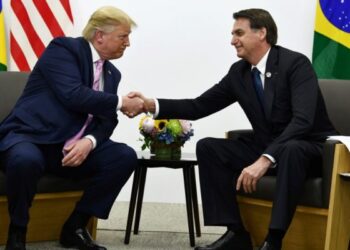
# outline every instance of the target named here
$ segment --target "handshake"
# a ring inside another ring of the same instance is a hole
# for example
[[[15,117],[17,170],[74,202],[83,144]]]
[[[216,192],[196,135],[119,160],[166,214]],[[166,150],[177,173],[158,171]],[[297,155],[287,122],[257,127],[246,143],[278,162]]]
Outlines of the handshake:
[[[153,99],[151,98],[147,98],[144,96],[139,92],[130,92],[127,96],[123,96],[122,103],[121,111],[127,116],[130,118],[132,118],[143,112],[150,112],[154,113],[155,111],[155,103]]]

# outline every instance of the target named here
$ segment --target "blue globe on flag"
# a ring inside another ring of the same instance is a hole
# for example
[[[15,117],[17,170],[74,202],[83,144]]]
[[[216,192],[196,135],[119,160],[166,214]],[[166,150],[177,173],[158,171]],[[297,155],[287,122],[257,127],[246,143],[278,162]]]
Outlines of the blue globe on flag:
[[[345,32],[350,33],[350,1],[348,0],[320,0],[320,4],[322,11],[329,22],[330,22],[336,27],[341,30]]]

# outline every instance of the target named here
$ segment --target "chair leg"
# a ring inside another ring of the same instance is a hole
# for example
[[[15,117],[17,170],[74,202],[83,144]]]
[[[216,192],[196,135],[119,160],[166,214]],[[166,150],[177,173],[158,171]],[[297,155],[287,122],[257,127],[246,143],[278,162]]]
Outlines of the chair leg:
[[[137,200],[136,209],[135,221],[134,228],[134,234],[138,234],[139,230],[139,226],[141,213],[143,201],[144,190],[147,172],[147,167],[143,166],[142,165],[141,170],[140,179],[138,196]]]
[[[190,172],[191,176],[191,183],[192,199],[192,203],[193,207],[194,217],[196,232],[197,237],[200,237],[201,235],[200,222],[199,217],[199,213],[197,195],[196,183],[195,174],[195,166],[191,166]]]
[[[195,246],[195,241],[193,223],[192,203],[191,190],[191,184],[190,167],[185,167],[184,169],[183,167],[184,183],[185,188],[186,204],[187,214],[188,222],[189,234],[191,248]]]
[[[140,167],[139,167],[135,169],[134,175],[130,201],[128,214],[127,223],[125,235],[124,244],[129,244],[131,231],[134,213],[135,211],[135,205],[138,194],[139,184],[140,175],[141,171]]]

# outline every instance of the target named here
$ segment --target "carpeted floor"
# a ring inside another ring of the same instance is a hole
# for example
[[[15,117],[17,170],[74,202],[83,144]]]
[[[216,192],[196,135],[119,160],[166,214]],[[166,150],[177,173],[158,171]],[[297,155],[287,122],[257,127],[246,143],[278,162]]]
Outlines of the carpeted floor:
[[[162,250],[160,249],[173,250],[192,249],[189,244],[189,238],[187,233],[177,232],[151,232],[143,231],[138,235],[132,235],[129,245],[124,245],[124,231],[106,230],[98,230],[97,238],[97,242],[105,246],[109,250]],[[27,250],[62,250],[58,242],[43,242],[41,243],[31,243],[27,245]],[[199,245],[207,244],[217,239],[220,235],[212,234],[203,234],[202,236],[196,239],[196,244]]]
[[[110,250],[156,250],[165,249],[174,250],[191,249],[189,242],[186,208],[184,204],[152,203],[143,203],[140,225],[140,233],[136,235],[131,234],[129,246],[124,244],[125,229],[129,203],[127,202],[117,202],[113,208],[109,220],[100,220],[98,223],[97,242],[105,246]],[[201,225],[202,237],[196,237],[196,245],[204,245],[213,242],[223,234],[226,229],[222,227],[204,227],[201,215]],[[27,243],[27,250],[56,250],[63,249],[56,240],[51,242]],[[0,249],[4,249],[4,246],[0,246]],[[200,215],[202,213],[200,208]]]

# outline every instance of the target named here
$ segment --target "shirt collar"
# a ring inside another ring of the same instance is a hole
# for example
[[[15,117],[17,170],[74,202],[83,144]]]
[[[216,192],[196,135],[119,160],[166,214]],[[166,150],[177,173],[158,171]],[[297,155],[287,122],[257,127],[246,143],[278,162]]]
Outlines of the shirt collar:
[[[94,63],[100,59],[100,57],[97,52],[95,48],[94,47],[90,41],[89,44],[91,50],[92,56],[92,60]]]
[[[262,73],[260,74],[265,74],[266,66],[267,61],[269,53],[271,49],[270,47],[269,49],[261,59],[256,66],[253,66],[252,64],[252,68],[255,67]]]

